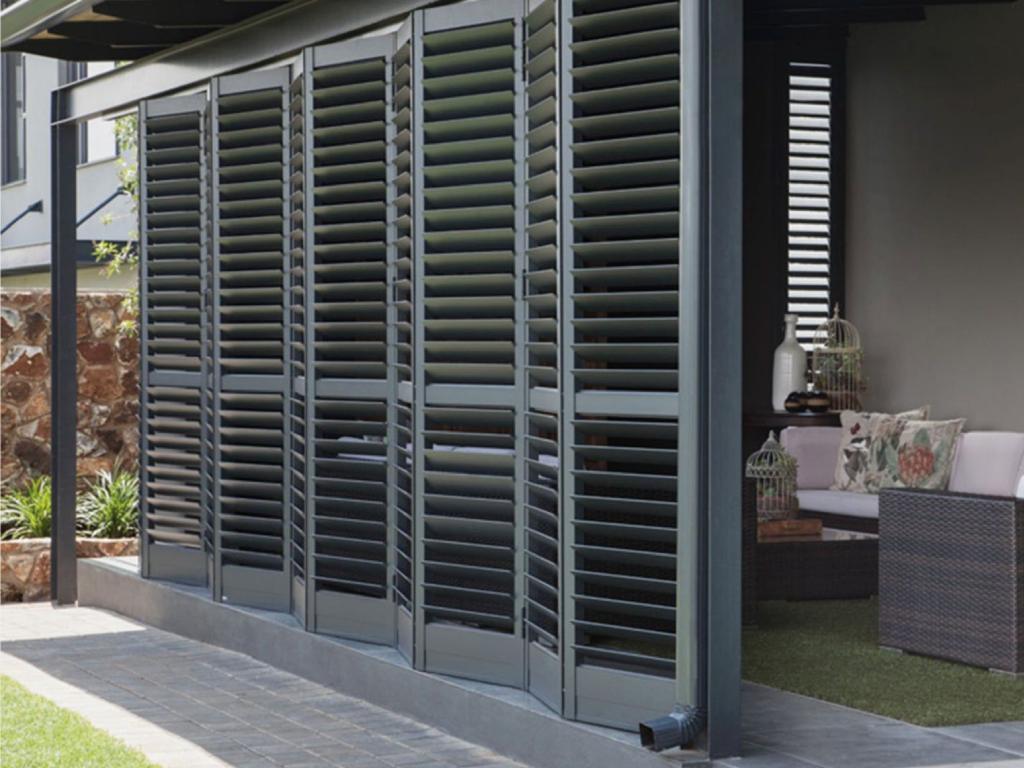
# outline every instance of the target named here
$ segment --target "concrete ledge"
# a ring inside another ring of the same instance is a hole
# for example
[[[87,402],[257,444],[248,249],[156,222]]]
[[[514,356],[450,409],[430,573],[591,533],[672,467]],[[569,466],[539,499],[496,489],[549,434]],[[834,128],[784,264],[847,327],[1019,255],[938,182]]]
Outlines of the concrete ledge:
[[[262,662],[408,716],[537,768],[567,768],[575,765],[590,768],[668,768],[681,765],[707,765],[702,753],[674,751],[660,756],[640,748],[638,735],[562,720],[523,691],[415,671],[394,648],[342,640],[303,631],[290,615],[213,603],[206,590],[140,578],[134,558],[109,558],[78,561],[79,604],[107,609],[167,631],[248,655]]]

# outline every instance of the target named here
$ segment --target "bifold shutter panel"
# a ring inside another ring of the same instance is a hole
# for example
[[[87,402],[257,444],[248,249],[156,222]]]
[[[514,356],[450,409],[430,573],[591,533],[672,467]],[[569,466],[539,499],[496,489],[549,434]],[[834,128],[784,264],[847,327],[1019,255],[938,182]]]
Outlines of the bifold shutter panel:
[[[558,56],[558,7],[555,0],[542,0],[528,15],[525,22],[527,217],[525,304],[526,318],[526,375],[528,388],[524,507],[526,563],[523,590],[526,610],[525,629],[528,642],[527,673],[528,689],[557,712],[562,711],[562,682],[560,598],[560,459],[559,452],[560,414],[558,306],[560,270],[558,224]]]
[[[143,575],[195,584],[206,583],[207,569],[204,540],[202,453],[202,380],[205,372],[203,306],[205,175],[205,97],[199,95],[144,102],[141,111],[140,131],[141,247],[142,292],[141,303],[141,528]]]
[[[289,209],[290,213],[290,247],[288,269],[288,288],[289,316],[288,333],[290,352],[288,433],[290,464],[290,488],[288,516],[291,534],[290,570],[292,611],[303,625],[307,625],[307,544],[310,473],[306,467],[310,411],[306,395],[307,373],[307,296],[312,280],[311,270],[307,271],[306,240],[307,223],[306,185],[307,163],[306,139],[308,71],[305,67],[292,81],[289,91],[290,153]]]
[[[833,67],[826,63],[790,63],[788,74],[789,117],[788,122],[788,164],[787,311],[799,315],[798,338],[803,343],[809,345],[818,326],[830,317],[832,253],[832,113]]]
[[[417,257],[422,265],[422,285],[417,286],[417,321],[422,324],[422,377],[425,402],[419,404],[422,428],[416,436],[422,477],[420,592],[422,599],[423,666],[429,670],[521,687],[524,674],[520,608],[516,473],[522,390],[517,363],[517,300],[520,296],[522,228],[522,151],[518,143],[522,129],[521,19],[509,17],[509,3],[480,2],[458,8],[423,11],[421,60],[415,63],[422,76],[422,123],[416,127],[423,184],[417,191]]]
[[[571,635],[567,649],[567,711],[577,719],[617,727],[634,727],[638,720],[670,711],[674,700],[678,403],[678,279],[680,199],[680,36],[678,3],[625,0],[576,0],[571,11],[571,126],[572,197],[566,210],[571,238],[572,295],[563,297],[572,322],[571,377],[576,395],[570,448],[572,557],[568,590]]]
[[[314,606],[316,630],[367,641],[386,643],[394,642],[394,607],[388,596],[387,424],[389,397],[387,366],[387,231],[388,183],[387,148],[388,112],[387,73],[390,37],[320,47],[314,50],[310,103],[312,114],[312,174],[307,177],[312,192],[306,215],[313,217],[313,327],[309,375],[316,377],[311,451],[314,491],[311,508],[314,521]]]
[[[220,600],[281,611],[290,609],[290,530],[287,518],[288,447],[286,437],[286,298],[289,282],[286,266],[289,234],[287,193],[291,152],[289,137],[289,79],[287,70],[268,70],[213,80],[214,298],[216,305],[216,401],[218,463],[216,467],[219,534],[218,548]]]
[[[413,323],[415,300],[413,265],[413,146],[413,101],[411,20],[403,26],[390,67],[391,74],[390,89],[392,121],[390,150],[394,224],[389,228],[389,257],[392,261],[390,308],[392,328],[390,356],[394,389],[389,422],[389,453],[392,500],[391,556],[393,564],[392,593],[396,606],[398,649],[408,660],[413,660],[414,614],[414,499],[413,424],[415,339]]]

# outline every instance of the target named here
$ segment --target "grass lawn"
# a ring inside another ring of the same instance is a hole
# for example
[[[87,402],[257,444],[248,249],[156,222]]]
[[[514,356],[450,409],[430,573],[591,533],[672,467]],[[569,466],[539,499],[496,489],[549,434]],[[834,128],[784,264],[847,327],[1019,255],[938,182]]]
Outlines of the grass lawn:
[[[761,602],[757,626],[743,630],[743,677],[751,681],[925,726],[937,726],[1024,719],[1024,681],[959,664],[881,650],[877,646],[877,599],[844,601]]]
[[[65,768],[158,768],[139,752],[128,747],[114,737],[94,727],[79,715],[60,708],[41,696],[33,694],[6,676],[0,676],[0,716],[2,723],[0,734],[0,764],[5,768],[41,768],[45,766],[59,766]]]

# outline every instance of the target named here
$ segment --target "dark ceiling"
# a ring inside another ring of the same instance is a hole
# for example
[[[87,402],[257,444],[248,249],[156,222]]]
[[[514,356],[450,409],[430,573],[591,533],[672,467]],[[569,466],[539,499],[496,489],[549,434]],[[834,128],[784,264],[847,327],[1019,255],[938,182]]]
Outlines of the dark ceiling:
[[[86,0],[65,3],[64,8],[27,28],[28,36],[8,45],[9,28],[4,30],[4,51],[14,50],[72,61],[117,61],[138,59],[234,25],[287,4],[293,0]],[[9,20],[19,22],[28,13],[25,8],[11,7],[4,12],[5,28]],[[16,6],[31,5],[24,0]],[[19,12],[22,18],[13,18]]]

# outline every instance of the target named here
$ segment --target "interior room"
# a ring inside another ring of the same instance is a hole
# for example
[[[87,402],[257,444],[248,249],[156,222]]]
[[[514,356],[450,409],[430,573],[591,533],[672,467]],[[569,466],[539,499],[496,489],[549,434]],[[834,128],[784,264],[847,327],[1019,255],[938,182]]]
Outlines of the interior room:
[[[1024,495],[1024,136],[1024,3],[909,3],[886,8],[844,3],[787,12],[777,3],[748,1],[744,116],[744,454],[751,457],[772,433],[778,438],[748,469],[744,542],[744,678],[927,726],[1020,719],[1021,683],[989,670],[1021,674],[1020,580],[1020,500]],[[779,379],[785,315],[793,315],[800,381]],[[854,372],[837,385],[825,365],[841,345]],[[837,311],[840,323],[824,325]]]

